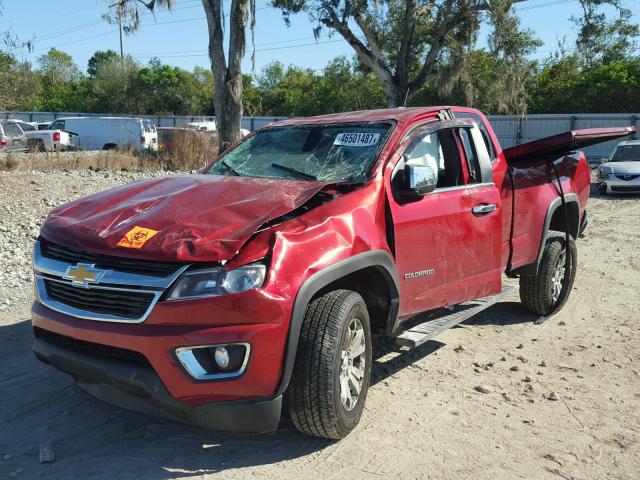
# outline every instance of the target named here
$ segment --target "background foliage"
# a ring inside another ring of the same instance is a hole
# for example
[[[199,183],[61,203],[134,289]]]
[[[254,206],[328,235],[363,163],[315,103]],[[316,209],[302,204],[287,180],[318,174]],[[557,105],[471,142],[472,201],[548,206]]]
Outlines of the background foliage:
[[[443,62],[435,76],[407,98],[407,106],[458,104],[472,106],[491,114],[640,112],[640,54],[638,48],[639,26],[632,22],[631,12],[620,6],[618,0],[579,0],[583,14],[572,18],[578,36],[574,45],[559,44],[555,51],[544,60],[531,59],[540,44],[533,32],[520,29],[517,18],[507,14],[490,20],[495,27],[485,48],[478,48],[478,42],[461,45],[458,53]],[[112,50],[96,51],[83,72],[66,52],[53,49],[39,58],[35,64],[21,61],[13,54],[16,46],[5,43],[5,47],[0,47],[0,110],[145,114],[213,115],[213,77],[210,68],[197,67],[191,71],[164,64],[157,58],[144,65],[127,56],[122,58]],[[273,62],[257,73],[243,75],[243,103],[245,116],[304,116],[363,109],[385,108],[388,99],[377,76],[354,57],[338,57],[319,71]],[[617,8],[615,16],[608,18],[599,9],[604,3]]]

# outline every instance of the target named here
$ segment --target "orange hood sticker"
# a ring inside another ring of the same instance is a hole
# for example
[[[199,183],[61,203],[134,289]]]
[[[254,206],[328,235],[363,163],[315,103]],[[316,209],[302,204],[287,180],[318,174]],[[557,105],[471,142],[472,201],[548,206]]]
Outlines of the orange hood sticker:
[[[128,231],[124,236],[116,245],[122,247],[138,249],[142,248],[147,241],[158,233],[158,231],[140,226],[136,226]]]

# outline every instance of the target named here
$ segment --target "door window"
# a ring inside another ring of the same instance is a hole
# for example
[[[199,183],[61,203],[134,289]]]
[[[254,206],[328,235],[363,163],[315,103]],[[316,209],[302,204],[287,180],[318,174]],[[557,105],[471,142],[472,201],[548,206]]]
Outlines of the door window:
[[[488,152],[490,158],[493,164],[496,158],[495,149],[493,143],[490,138],[487,128],[481,117],[477,114],[465,112],[456,112],[456,118],[470,118],[477,124],[480,129],[482,136],[484,142]]]
[[[468,179],[467,183],[479,183],[482,181],[478,155],[469,130],[466,128],[462,128],[458,131],[465,155],[466,159],[466,165],[468,173]]]
[[[53,122],[50,127],[50,130],[64,130],[65,126],[65,121],[63,120],[60,120]]]
[[[155,126],[151,121],[147,120],[143,120],[143,124],[145,133],[151,133],[155,132]]]
[[[464,183],[460,166],[460,159],[459,152],[456,140],[452,130],[444,130],[426,135],[418,135],[409,145],[405,151],[404,158],[405,164],[416,165],[429,165],[438,173],[438,188],[443,188],[461,185]]]

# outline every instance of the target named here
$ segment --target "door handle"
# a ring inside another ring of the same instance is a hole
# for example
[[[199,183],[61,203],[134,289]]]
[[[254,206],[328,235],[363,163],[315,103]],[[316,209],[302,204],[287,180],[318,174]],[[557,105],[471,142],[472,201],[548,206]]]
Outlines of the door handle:
[[[472,208],[472,213],[477,216],[480,216],[488,214],[496,210],[496,208],[497,208],[495,204],[482,204],[484,205],[479,205]]]

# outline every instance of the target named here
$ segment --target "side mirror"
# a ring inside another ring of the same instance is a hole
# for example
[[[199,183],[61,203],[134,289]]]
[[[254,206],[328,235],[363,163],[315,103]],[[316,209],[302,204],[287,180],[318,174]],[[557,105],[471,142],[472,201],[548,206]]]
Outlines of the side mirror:
[[[409,194],[421,196],[436,190],[438,178],[436,171],[431,166],[425,165],[415,165],[407,164],[405,167],[406,186]]]

